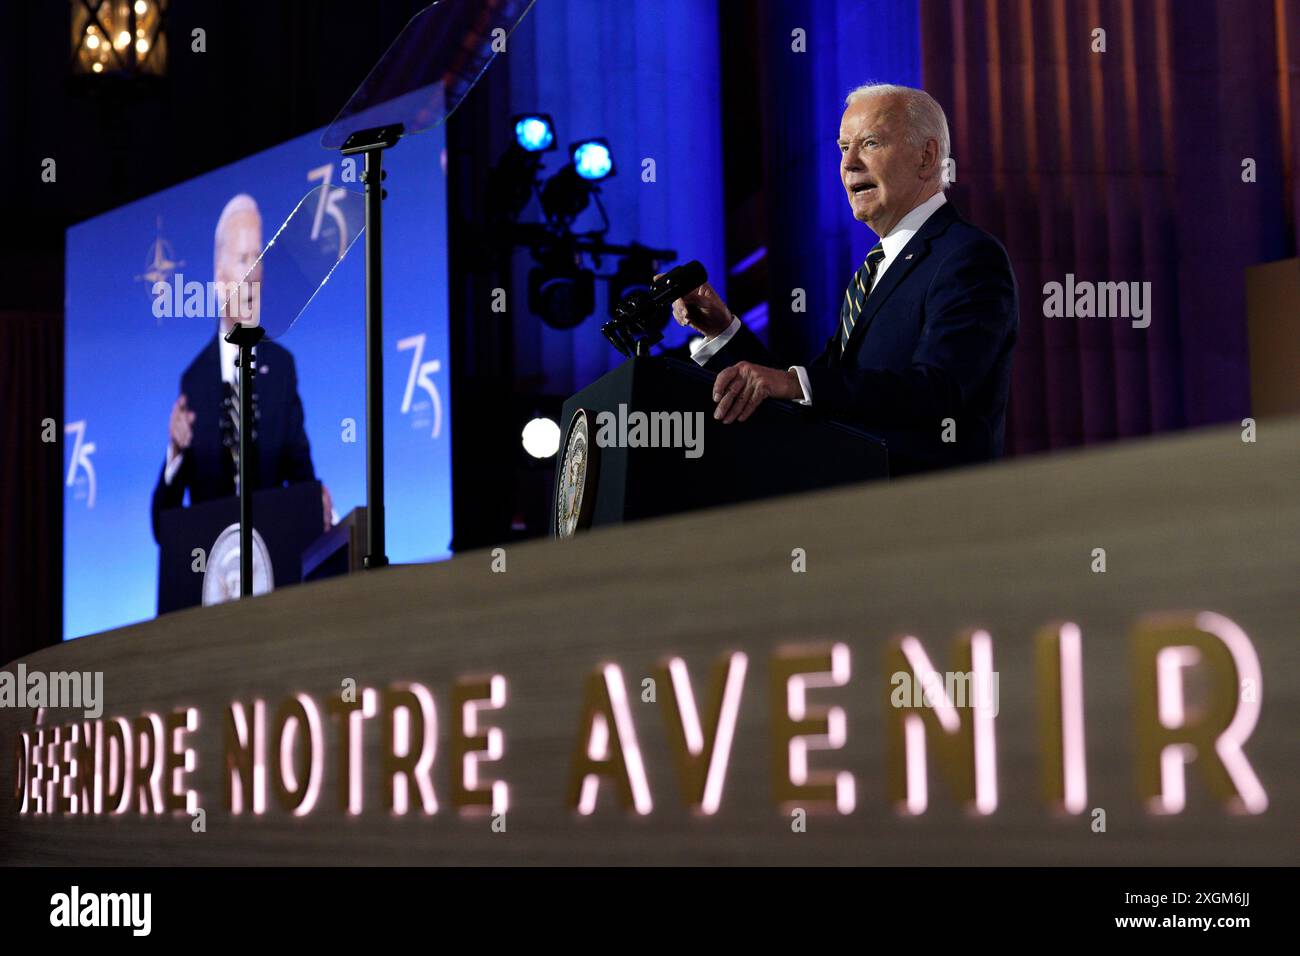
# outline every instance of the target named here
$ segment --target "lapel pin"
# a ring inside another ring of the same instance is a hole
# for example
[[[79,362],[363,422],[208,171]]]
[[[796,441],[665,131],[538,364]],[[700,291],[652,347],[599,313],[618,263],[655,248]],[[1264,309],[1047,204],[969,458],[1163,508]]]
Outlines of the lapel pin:
[[[914,254],[907,254],[909,255],[905,256],[905,260],[910,260],[912,259]]]

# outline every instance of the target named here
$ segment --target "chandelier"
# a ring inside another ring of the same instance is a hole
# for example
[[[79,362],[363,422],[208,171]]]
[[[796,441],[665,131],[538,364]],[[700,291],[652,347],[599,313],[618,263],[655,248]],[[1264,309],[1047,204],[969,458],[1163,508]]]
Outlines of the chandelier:
[[[163,0],[71,0],[73,71],[77,74],[108,75],[163,75],[166,70],[167,47],[164,26],[167,2]]]

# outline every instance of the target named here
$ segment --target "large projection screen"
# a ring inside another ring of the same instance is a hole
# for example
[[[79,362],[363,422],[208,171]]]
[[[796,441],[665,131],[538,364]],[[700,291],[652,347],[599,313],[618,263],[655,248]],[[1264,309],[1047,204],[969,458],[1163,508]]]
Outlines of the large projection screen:
[[[152,618],[157,611],[159,549],[151,528],[151,499],[167,458],[171,412],[191,362],[197,375],[205,349],[216,355],[217,319],[191,295],[215,280],[218,222],[260,217],[262,243],[267,241],[307,191],[324,183],[360,191],[361,160],[321,149],[318,130],[75,226],[67,231],[64,462],[64,639]],[[446,558],[451,538],[451,497],[445,152],[443,130],[436,128],[398,143],[386,156],[388,200],[384,204],[384,381],[387,553],[394,563]],[[358,241],[296,324],[275,343],[291,354],[314,473],[329,489],[338,517],[365,503],[364,248]],[[274,295],[275,276],[263,278],[268,297]],[[159,281],[171,291],[159,306]]]

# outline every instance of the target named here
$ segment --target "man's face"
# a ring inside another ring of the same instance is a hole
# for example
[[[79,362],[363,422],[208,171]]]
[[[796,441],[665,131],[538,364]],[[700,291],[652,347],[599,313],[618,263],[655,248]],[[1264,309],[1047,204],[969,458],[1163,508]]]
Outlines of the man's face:
[[[216,281],[223,284],[222,288],[229,288],[243,279],[256,262],[262,246],[260,214],[252,210],[234,214],[228,218],[219,237],[216,255]],[[261,265],[249,277],[249,281],[243,283],[222,316],[223,327],[227,332],[237,321],[256,325],[260,316],[260,291]]]
[[[842,156],[840,167],[841,179],[855,219],[871,227],[878,236],[885,236],[905,214],[926,198],[935,181],[931,178],[937,151],[932,142],[924,147],[911,146],[907,141],[906,119],[902,103],[897,96],[879,95],[856,100],[846,108],[841,121],[838,142]]]

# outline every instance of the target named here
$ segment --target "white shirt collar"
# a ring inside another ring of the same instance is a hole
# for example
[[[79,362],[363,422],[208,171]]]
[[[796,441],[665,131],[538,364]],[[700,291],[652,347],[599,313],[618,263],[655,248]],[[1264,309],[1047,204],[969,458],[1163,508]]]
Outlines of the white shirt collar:
[[[219,325],[217,335],[219,348],[220,366],[222,381],[232,385],[236,383],[235,366],[238,350],[237,346],[226,341]]]
[[[880,240],[885,256],[883,265],[887,266],[901,251],[931,215],[946,202],[945,191],[941,190],[915,207],[904,216],[887,235]]]

